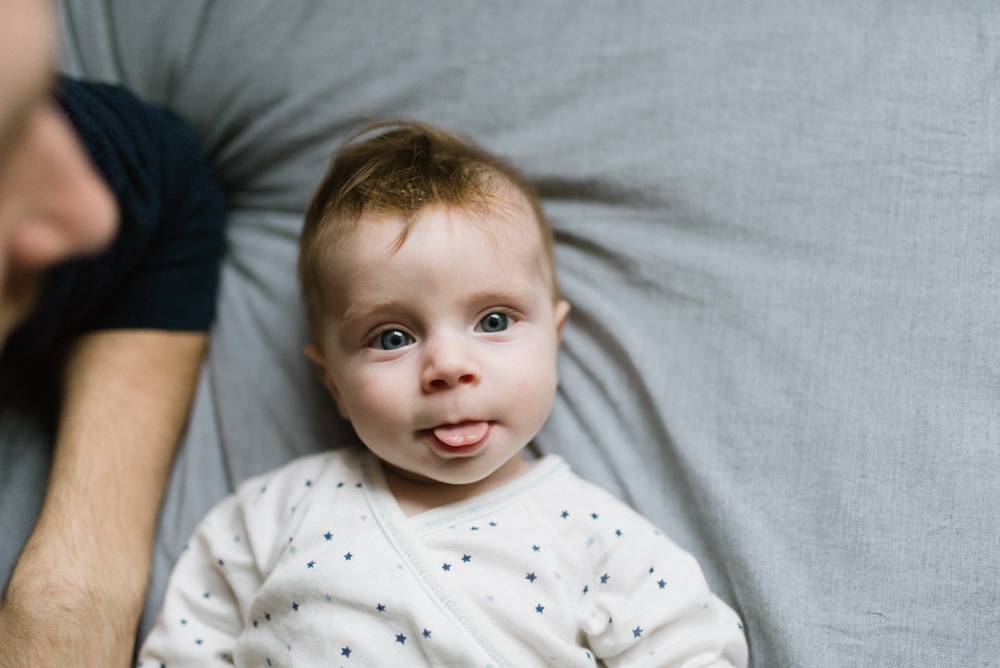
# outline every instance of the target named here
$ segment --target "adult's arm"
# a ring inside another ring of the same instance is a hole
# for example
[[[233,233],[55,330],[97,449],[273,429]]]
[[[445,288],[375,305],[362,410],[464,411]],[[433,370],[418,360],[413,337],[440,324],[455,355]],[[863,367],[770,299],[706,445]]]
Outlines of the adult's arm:
[[[126,666],[131,659],[135,633],[149,575],[156,518],[175,448],[185,424],[214,309],[225,217],[225,200],[202,156],[197,134],[182,119],[162,108],[146,105],[124,88],[61,79],[57,99],[115,194],[121,221],[118,236],[106,251],[95,257],[67,263],[51,272],[37,312],[10,340],[4,354],[44,361],[68,344],[62,372],[63,390],[51,475],[40,518],[15,567],[0,605],[0,666]]]
[[[177,443],[185,423],[206,341],[206,334],[144,330],[113,330],[87,334],[71,347],[65,371],[65,393],[48,492],[38,523],[14,571],[0,607],[0,666],[72,665],[109,667],[130,665],[135,634],[149,576],[156,518]]]

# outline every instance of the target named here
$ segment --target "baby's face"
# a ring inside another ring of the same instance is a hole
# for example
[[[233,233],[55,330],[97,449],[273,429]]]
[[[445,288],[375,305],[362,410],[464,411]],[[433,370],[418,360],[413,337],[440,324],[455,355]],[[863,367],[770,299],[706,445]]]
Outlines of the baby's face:
[[[324,382],[366,446],[385,462],[389,471],[427,484],[472,485],[479,490],[491,488],[517,475],[523,466],[520,451],[537,434],[551,410],[557,383],[556,360],[561,330],[570,306],[555,299],[537,224],[526,205],[472,221],[464,211],[436,205],[423,211],[400,247],[395,245],[403,224],[396,219],[362,220],[357,229],[340,242],[332,256],[334,271],[328,286],[337,296],[322,329],[322,339],[310,352]]]

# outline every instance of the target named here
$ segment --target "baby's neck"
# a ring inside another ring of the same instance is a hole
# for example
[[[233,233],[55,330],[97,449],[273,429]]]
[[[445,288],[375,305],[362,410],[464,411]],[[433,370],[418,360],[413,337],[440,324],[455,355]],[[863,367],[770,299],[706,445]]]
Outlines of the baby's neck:
[[[390,490],[405,515],[410,517],[425,511],[467,500],[501,486],[527,472],[533,465],[532,461],[517,457],[506,464],[493,474],[485,479],[474,483],[460,485],[444,483],[415,477],[383,462],[382,467]]]

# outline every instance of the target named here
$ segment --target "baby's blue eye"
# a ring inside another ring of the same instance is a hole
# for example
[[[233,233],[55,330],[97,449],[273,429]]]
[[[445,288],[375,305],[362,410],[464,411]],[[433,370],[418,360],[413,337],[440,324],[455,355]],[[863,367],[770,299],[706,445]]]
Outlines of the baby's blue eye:
[[[381,349],[390,351],[399,349],[410,345],[413,341],[412,337],[407,333],[397,329],[392,329],[383,332],[379,335],[374,343],[374,347]]]
[[[480,322],[480,327],[484,333],[496,333],[506,330],[510,325],[511,318],[503,313],[496,312],[486,315]]]

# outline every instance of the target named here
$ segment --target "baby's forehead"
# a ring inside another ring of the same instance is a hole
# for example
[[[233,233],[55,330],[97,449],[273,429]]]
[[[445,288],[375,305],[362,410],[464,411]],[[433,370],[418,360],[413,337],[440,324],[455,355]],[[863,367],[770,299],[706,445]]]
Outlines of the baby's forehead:
[[[420,238],[442,228],[458,233],[472,230],[488,241],[489,251],[507,259],[524,258],[540,271],[554,293],[558,292],[551,238],[544,215],[533,196],[501,174],[485,178],[478,196],[460,201],[431,201],[415,209],[404,210],[391,206],[374,206],[360,213],[343,212],[344,216],[339,218],[335,212],[328,221],[327,235],[317,241],[327,248],[320,253],[325,257],[318,268],[326,280],[340,281],[364,268],[377,270],[381,262],[388,261],[414,237]]]
[[[382,226],[398,233],[394,247],[402,247],[410,236],[431,225],[445,225],[455,230],[473,229],[486,235],[500,249],[507,247],[523,247],[527,243],[541,250],[544,246],[544,234],[542,224],[526,196],[511,185],[501,189],[491,190],[486,197],[469,202],[454,203],[446,202],[431,202],[410,213],[395,211],[374,211],[360,215],[351,229],[345,231],[345,237],[361,229]]]
[[[530,205],[523,200],[498,199],[487,206],[474,208],[438,203],[426,206],[409,219],[397,214],[364,214],[332,246],[323,273],[343,289],[345,281],[376,273],[405,256],[408,262],[449,262],[448,253],[457,252],[463,256],[454,260],[460,264],[467,257],[493,258],[515,272],[526,271],[538,275],[547,284],[552,284],[553,272],[538,219]]]

